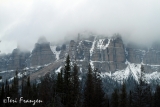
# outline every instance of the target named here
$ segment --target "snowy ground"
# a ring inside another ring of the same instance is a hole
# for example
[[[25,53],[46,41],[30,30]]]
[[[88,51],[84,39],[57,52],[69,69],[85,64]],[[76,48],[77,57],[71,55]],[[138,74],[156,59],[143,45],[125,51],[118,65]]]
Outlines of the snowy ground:
[[[59,60],[59,55],[61,51],[56,51],[56,47],[58,46],[50,46],[50,47],[52,51],[56,56],[56,60]]]
[[[126,62],[127,66],[128,65],[124,70],[120,70],[113,73],[109,72],[111,73],[105,72],[107,73],[101,73],[101,75],[104,79],[107,75],[108,76],[113,79],[119,82],[123,82],[121,81],[128,79],[129,76],[132,76],[137,82],[140,75],[141,65],[142,64],[137,64],[131,63],[127,61]],[[160,80],[160,72],[155,71],[155,72],[150,73],[146,73],[145,76],[145,78],[148,83],[152,80]]]

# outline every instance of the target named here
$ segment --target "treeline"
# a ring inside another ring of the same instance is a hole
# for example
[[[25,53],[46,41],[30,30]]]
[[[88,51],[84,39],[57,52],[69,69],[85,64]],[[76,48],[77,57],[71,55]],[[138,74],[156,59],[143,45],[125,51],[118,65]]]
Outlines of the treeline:
[[[30,106],[39,107],[160,107],[160,86],[157,85],[157,87],[155,91],[152,90],[150,86],[145,80],[144,72],[144,68],[145,67],[141,66],[141,73],[139,77],[139,83],[135,82],[134,85],[135,85],[133,90],[127,91],[127,86],[126,88],[125,80],[123,83],[120,88],[115,88],[112,94],[110,95],[103,91],[103,84],[108,85],[104,83],[102,83],[101,77],[101,73],[96,69],[92,70],[91,66],[89,64],[88,68],[88,72],[85,74],[86,78],[87,79],[79,78],[79,74],[78,67],[76,64],[71,64],[69,56],[66,59],[65,65],[64,66],[58,74],[47,74],[41,79],[41,83],[37,84],[31,84],[30,81],[30,77],[24,77],[23,79],[19,80],[18,78],[17,71],[12,84],[9,84],[7,80],[2,86],[0,90],[0,100],[1,102],[0,107],[32,107]],[[36,102],[31,102],[34,101]]]

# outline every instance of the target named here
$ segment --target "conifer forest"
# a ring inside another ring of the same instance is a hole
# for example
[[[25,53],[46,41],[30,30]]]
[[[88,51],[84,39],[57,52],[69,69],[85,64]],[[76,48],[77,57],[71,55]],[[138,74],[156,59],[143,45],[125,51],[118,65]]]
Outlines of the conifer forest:
[[[113,89],[113,92],[109,94],[108,93],[104,91],[104,87],[102,80],[100,76],[100,73],[97,68],[93,70],[89,64],[88,67],[88,71],[85,76],[87,78],[83,80],[83,77],[79,79],[78,72],[79,74],[78,67],[75,63],[73,67],[72,66],[71,68],[69,54],[66,59],[65,64],[63,68],[58,74],[47,74],[42,78],[40,83],[36,84],[37,83],[31,83],[30,81],[30,77],[25,77],[25,76],[21,79],[20,80],[17,76],[17,71],[14,78],[12,82],[9,83],[7,80],[1,84],[0,93],[0,97],[1,105],[0,107],[32,107],[30,106],[39,107],[160,107],[160,87],[158,84],[155,89],[156,90],[152,90],[150,85],[146,82],[144,77],[143,75],[144,71],[143,64],[141,67],[141,74],[139,77],[139,82],[134,82],[134,87],[130,90],[127,89],[125,80],[119,87]]]

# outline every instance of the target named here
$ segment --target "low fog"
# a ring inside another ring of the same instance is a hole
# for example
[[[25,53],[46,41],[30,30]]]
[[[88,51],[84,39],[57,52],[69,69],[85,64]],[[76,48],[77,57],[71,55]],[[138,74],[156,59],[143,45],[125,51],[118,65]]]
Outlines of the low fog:
[[[67,40],[76,36],[80,33],[86,31],[93,32],[97,34],[103,34],[101,35],[111,36],[115,33],[119,33],[123,37],[125,42],[134,42],[138,44],[142,44],[149,45],[154,41],[160,41],[160,0],[0,0],[0,41],[1,39],[0,47],[1,53],[5,53],[12,52],[12,50],[18,46],[25,50],[29,50],[33,49],[34,45],[38,40],[38,37],[45,36],[49,42],[58,43]]]

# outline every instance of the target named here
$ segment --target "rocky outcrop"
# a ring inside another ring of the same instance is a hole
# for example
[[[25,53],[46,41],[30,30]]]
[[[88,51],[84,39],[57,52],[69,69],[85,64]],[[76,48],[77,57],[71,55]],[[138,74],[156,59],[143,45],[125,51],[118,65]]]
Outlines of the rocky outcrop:
[[[143,54],[143,50],[141,48],[137,48],[137,47],[130,44],[126,47],[127,53],[127,58],[129,62],[134,63],[141,63],[142,61]]]
[[[76,45],[77,45],[75,41],[73,40],[71,40],[68,48],[68,53],[71,59],[75,59],[76,55],[75,57],[76,53],[76,47],[77,49]]]
[[[96,49],[94,49],[94,51],[93,55],[91,59],[94,61],[101,61],[104,62],[99,64],[95,63],[94,62],[95,67],[100,68],[101,68],[102,71],[108,71],[106,72],[112,71],[112,72],[117,70],[121,70],[125,68],[126,67],[125,63],[126,59],[124,46],[121,37],[117,37],[115,38],[111,38],[101,39],[103,40],[99,39],[98,41],[99,42],[95,44],[99,47]]]
[[[143,63],[153,65],[160,65],[160,44],[158,43],[154,43],[150,49],[146,50],[144,55],[143,62]]]
[[[22,68],[26,67],[26,61],[28,58],[30,54],[29,52],[22,52],[18,49],[14,49],[11,55],[10,56],[9,60],[7,64],[7,69],[11,70],[10,69],[16,70],[14,69],[24,69]]]
[[[130,44],[126,47],[127,53],[127,60],[132,63],[140,64],[142,63],[144,64],[144,68],[146,73],[151,73],[155,71],[156,71],[160,72],[160,45],[156,44],[155,46],[155,44],[150,48],[147,49],[146,47],[142,47],[131,44]]]
[[[88,40],[84,40],[77,43],[76,55],[76,59],[80,60],[84,60],[89,61],[90,59],[90,49],[92,46],[92,41]]]
[[[25,67],[31,67],[44,65],[46,64],[55,62],[57,60],[65,59],[66,55],[69,54],[71,59],[71,61],[76,61],[81,68],[81,69],[85,70],[89,63],[92,64],[92,67],[97,68],[102,72],[110,72],[112,73],[116,71],[125,69],[128,66],[126,62],[127,60],[131,63],[139,64],[142,63],[144,64],[146,73],[147,72],[154,72],[155,70],[160,72],[160,46],[159,44],[155,44],[149,49],[131,44],[125,46],[121,37],[117,35],[113,37],[107,37],[94,35],[90,34],[90,36],[83,38],[79,33],[78,39],[76,40],[72,40],[68,43],[62,45],[56,46],[54,45],[50,46],[50,43],[43,37],[39,39],[31,53],[27,52],[22,52],[18,49],[13,50],[12,54],[6,55],[1,55],[0,58],[0,70],[6,70],[17,69],[22,69]]]
[[[44,38],[40,38],[38,41],[38,43],[36,43],[34,48],[32,52],[28,61],[28,66],[35,66],[42,65],[50,63],[53,63],[56,59],[55,53],[54,55],[50,47],[50,43],[45,40]]]
[[[64,44],[59,48],[61,52],[60,51],[59,58],[60,59],[64,59],[65,57],[66,52],[67,54],[67,48],[66,44]]]
[[[72,60],[76,60],[74,59],[81,61],[78,63],[86,62],[84,63],[89,63],[84,65],[84,66],[88,65],[91,61],[95,69],[96,68],[97,68],[104,72],[108,72],[112,71],[120,70],[124,69],[127,65],[125,64],[126,58],[124,45],[122,40],[121,37],[105,38],[107,37],[97,36],[93,36],[91,35],[90,37],[83,39],[81,39],[79,35],[78,40],[78,41],[71,40],[69,45],[68,52]]]
[[[30,54],[30,52],[22,52],[20,49],[16,48],[18,49],[14,49],[12,53],[7,55],[2,55],[0,58],[0,64],[1,62],[0,70],[2,71],[6,70],[10,70],[23,69],[25,66],[26,68],[26,61],[28,58]]]
[[[11,54],[5,55],[7,54],[1,54],[0,57],[0,71],[4,71],[7,70],[7,63],[9,59],[10,55]]]
[[[146,53],[144,56],[143,61],[144,64],[156,65],[160,65],[160,51],[154,50],[152,49],[147,52]]]

